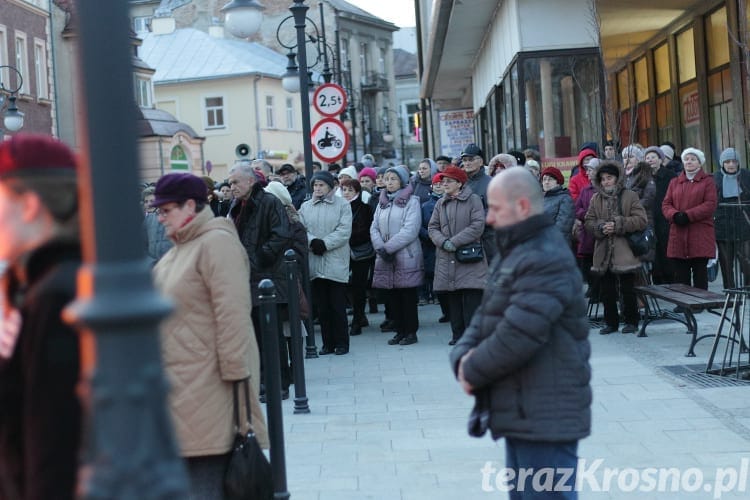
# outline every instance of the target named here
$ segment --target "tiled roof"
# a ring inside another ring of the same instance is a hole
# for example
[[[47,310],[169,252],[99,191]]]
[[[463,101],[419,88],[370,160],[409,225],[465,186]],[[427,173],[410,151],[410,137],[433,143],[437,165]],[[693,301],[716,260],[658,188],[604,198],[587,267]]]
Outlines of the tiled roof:
[[[231,77],[259,73],[267,76],[280,77],[286,72],[287,57],[257,43],[231,39],[213,37],[202,31],[190,28],[183,28],[169,34],[159,35],[149,33],[144,36],[142,45],[139,50],[139,56],[150,66],[157,70],[153,78],[154,84]]]

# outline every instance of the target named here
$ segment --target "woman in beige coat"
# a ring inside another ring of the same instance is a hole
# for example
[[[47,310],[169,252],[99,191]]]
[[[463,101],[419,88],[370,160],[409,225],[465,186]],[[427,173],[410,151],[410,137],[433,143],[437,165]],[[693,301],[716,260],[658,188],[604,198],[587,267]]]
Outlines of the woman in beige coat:
[[[205,184],[191,173],[165,175],[158,181],[153,205],[158,207],[157,214],[166,234],[176,244],[154,267],[155,283],[160,290],[175,303],[175,311],[161,326],[162,357],[171,389],[169,403],[174,426],[191,481],[191,498],[219,499],[224,497],[222,480],[228,455],[231,450],[234,432],[232,387],[234,381],[250,378],[252,423],[262,447],[268,448],[268,439],[257,395],[259,388],[259,355],[250,314],[251,307],[248,258],[232,223],[225,218],[215,218],[207,203]]]
[[[636,273],[641,266],[639,258],[634,256],[626,238],[627,233],[644,230],[647,224],[647,215],[635,192],[624,188],[625,177],[623,169],[617,162],[602,162],[599,167],[592,182],[597,191],[592,198],[585,219],[585,230],[595,237],[592,271],[601,276],[600,285],[606,326],[601,329],[599,333],[605,335],[618,331],[620,319],[618,311],[618,284],[624,307],[623,315],[626,324],[621,333],[635,333],[639,319],[639,314],[634,287]]]

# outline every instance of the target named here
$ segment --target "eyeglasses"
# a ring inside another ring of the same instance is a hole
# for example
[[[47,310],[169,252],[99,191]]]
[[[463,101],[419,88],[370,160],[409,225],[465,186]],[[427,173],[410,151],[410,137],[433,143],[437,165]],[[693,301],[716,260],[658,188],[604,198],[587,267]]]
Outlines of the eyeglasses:
[[[473,161],[478,157],[474,156],[465,156],[461,157],[461,159],[462,162],[468,162]]]
[[[455,179],[447,177],[443,177],[441,180],[441,183],[444,184],[458,183],[459,182]]]

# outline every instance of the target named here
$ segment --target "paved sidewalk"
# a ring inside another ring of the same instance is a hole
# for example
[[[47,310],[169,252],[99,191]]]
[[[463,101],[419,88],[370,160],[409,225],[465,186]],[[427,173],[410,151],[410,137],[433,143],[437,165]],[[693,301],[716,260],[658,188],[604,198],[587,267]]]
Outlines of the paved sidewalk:
[[[481,472],[487,463],[496,470],[503,467],[504,444],[487,438],[470,438],[465,430],[473,401],[458,388],[448,364],[449,325],[438,323],[439,306],[420,306],[419,343],[411,346],[390,346],[385,343],[393,334],[378,331],[383,314],[369,314],[370,325],[361,336],[351,338],[351,354],[306,360],[305,367],[311,414],[293,414],[293,400],[283,402],[288,484],[292,499],[458,500],[508,497],[495,489],[495,473]],[[594,328],[591,337],[594,398],[592,435],[580,443],[579,454],[591,468],[597,458],[603,460],[584,485],[580,498],[620,499],[750,498],[750,470],[733,491],[714,496],[716,467],[734,467],[741,473],[742,460],[750,461],[750,386],[703,388],[660,367],[705,363],[711,340],[698,343],[695,359],[684,357],[689,341],[682,325],[673,321],[650,324],[647,338],[618,334],[599,336]],[[648,467],[676,467],[682,471],[683,486],[671,493],[648,491]],[[604,468],[633,468],[614,477],[610,490],[602,493]],[[718,318],[706,312],[697,316],[700,331],[713,332]],[[687,492],[695,483],[695,473],[704,476],[698,492]],[[729,485],[732,470],[718,472],[722,484]],[[627,491],[635,485],[647,491]]]

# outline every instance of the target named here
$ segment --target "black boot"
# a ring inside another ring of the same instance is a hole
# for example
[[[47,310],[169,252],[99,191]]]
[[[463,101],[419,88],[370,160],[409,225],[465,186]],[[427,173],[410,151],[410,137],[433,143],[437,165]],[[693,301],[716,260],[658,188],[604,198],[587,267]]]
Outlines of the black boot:
[[[399,345],[409,345],[414,344],[418,342],[417,335],[414,333],[409,333],[411,334],[407,334],[404,338],[400,340]]]
[[[406,338],[406,335],[398,333],[395,336],[389,340],[388,341],[388,345],[396,345],[400,344],[400,342]]]

